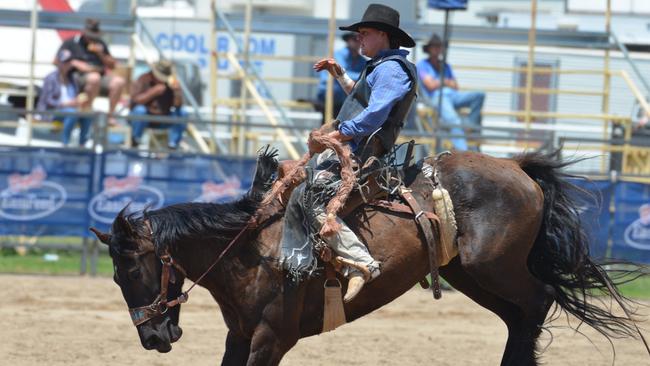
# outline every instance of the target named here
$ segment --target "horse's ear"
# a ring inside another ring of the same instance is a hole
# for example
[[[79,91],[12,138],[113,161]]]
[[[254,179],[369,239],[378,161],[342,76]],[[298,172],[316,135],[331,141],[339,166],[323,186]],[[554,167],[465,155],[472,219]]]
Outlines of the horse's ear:
[[[107,233],[104,233],[93,227],[92,227],[88,229],[92,232],[93,232],[100,241],[101,242],[107,245],[110,245],[111,235]]]
[[[119,212],[115,219],[114,224],[114,232],[119,232],[129,236],[133,235],[133,230],[129,221],[126,216],[126,212],[129,206],[127,205]]]

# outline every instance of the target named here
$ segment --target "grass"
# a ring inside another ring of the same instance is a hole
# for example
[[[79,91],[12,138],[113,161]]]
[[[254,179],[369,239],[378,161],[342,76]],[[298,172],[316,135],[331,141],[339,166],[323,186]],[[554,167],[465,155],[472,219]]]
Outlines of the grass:
[[[28,251],[26,255],[18,255],[14,249],[4,249],[0,251],[0,273],[48,274],[51,275],[72,275],[80,273],[81,253],[74,251],[54,251],[32,250]],[[626,297],[643,300],[650,300],[650,277],[644,277],[620,286],[620,290]],[[108,254],[103,253],[99,255],[97,263],[97,274],[103,276],[110,276],[113,274],[112,261]],[[58,254],[58,261],[49,261],[45,260],[45,254]],[[87,271],[90,272],[90,262],[87,266]]]
[[[81,263],[81,253],[69,251],[30,251],[24,255],[19,255],[14,251],[5,249],[0,254],[0,273],[40,274],[57,275],[72,275],[80,273]],[[97,275],[111,276],[113,272],[111,258],[106,254],[100,254],[97,261]],[[46,254],[54,254],[58,255],[58,260],[54,261],[50,261],[46,260]],[[87,272],[90,273],[90,263],[87,263]]]
[[[650,299],[650,278],[638,278],[632,282],[620,286],[621,292],[627,297],[635,299],[642,299],[646,300]]]

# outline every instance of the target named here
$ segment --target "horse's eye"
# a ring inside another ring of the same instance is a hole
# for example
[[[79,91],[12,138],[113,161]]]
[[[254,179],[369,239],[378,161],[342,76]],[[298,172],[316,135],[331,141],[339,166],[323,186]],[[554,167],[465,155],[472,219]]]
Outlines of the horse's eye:
[[[132,280],[137,280],[140,278],[141,274],[140,270],[137,268],[134,269],[129,271],[129,278]]]

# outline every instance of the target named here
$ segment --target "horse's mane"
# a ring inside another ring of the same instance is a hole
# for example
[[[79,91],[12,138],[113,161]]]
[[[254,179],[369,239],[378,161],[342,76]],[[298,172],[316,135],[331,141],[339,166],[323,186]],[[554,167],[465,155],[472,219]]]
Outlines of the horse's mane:
[[[246,226],[251,217],[259,207],[267,190],[271,187],[277,168],[277,150],[267,148],[258,155],[256,171],[251,189],[241,198],[235,201],[227,203],[199,203],[195,202],[175,204],[156,210],[146,210],[140,213],[125,214],[126,209],[118,214],[118,219],[124,220],[141,235],[145,234],[144,229],[144,220],[148,220],[154,235],[154,243],[158,251],[182,240],[192,239],[225,241],[231,239]]]
[[[247,195],[234,202],[220,204],[210,203],[185,203],[172,205],[158,210],[146,211],[138,220],[148,219],[153,232],[157,248],[163,248],[183,240],[197,238],[195,239],[229,240],[245,227],[252,215],[256,211],[260,201],[254,195]]]

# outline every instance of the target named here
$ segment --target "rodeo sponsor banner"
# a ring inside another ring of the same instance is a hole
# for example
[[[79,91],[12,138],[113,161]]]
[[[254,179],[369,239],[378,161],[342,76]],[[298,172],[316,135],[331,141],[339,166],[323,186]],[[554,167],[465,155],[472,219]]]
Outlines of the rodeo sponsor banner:
[[[609,181],[592,181],[577,179],[570,181],[574,184],[588,192],[586,195],[584,192],[574,192],[575,196],[573,198],[576,200],[580,217],[581,223],[587,235],[592,256],[597,259],[605,258],[607,252],[610,217],[609,207],[610,201],[614,192],[614,185]]]
[[[612,256],[616,258],[622,258],[639,262],[650,263],[650,185],[636,183],[618,182],[616,188],[616,193],[614,221],[613,228],[613,241]]]
[[[0,235],[59,235],[82,236],[88,225],[88,216],[85,208],[91,194],[94,160],[94,155],[88,152],[53,149],[14,148],[4,147],[0,149],[0,223]]]
[[[91,218],[91,224],[106,231],[116,216],[123,208],[128,206],[128,213],[136,213],[148,209],[153,210],[176,203],[191,202],[219,203],[235,200],[245,193],[251,185],[255,166],[255,158],[237,158],[174,154],[162,157],[142,152],[115,151],[103,153],[98,185],[88,207],[88,212]]]

